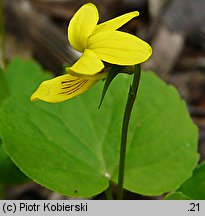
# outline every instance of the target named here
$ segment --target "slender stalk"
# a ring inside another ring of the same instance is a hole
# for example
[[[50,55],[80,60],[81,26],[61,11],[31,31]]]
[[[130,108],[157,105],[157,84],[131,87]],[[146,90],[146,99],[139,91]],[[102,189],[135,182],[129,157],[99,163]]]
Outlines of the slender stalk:
[[[0,59],[1,57],[0,62],[0,67],[3,69],[5,69],[6,65],[6,52],[5,37],[4,19],[4,13],[3,4],[3,0],[0,0]]]
[[[127,138],[129,123],[132,110],[137,94],[141,73],[141,67],[140,65],[136,65],[134,69],[134,75],[133,79],[132,84],[129,91],[123,119],[121,135],[120,157],[119,162],[119,166],[118,185],[118,190],[117,199],[121,200],[122,198],[123,200],[123,192],[124,178],[125,164],[126,154]]]

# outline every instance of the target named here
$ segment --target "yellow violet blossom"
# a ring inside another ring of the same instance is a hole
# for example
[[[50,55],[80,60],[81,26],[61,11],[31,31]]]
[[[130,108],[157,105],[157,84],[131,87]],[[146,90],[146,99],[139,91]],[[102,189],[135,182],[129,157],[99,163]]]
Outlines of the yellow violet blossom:
[[[95,5],[91,3],[87,3],[80,8],[73,16],[68,27],[68,40],[73,48],[82,53],[82,55],[78,61],[71,67],[66,68],[68,74],[63,75],[43,82],[31,97],[31,100],[43,100],[49,102],[60,102],[69,99],[82,93],[94,85],[97,81],[106,77],[107,73],[103,62],[124,66],[129,65],[133,65],[141,63],[145,61],[150,57],[152,50],[148,43],[133,35],[116,30],[125,24],[133,18],[138,16],[139,12],[135,11],[128,13],[102,23],[98,25],[99,18],[99,14]]]

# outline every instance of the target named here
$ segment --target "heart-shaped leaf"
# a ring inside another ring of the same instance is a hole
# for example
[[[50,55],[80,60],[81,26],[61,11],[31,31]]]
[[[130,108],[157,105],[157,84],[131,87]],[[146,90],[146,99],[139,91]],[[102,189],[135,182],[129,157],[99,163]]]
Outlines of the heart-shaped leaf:
[[[10,78],[10,88],[16,91],[10,99],[5,101],[0,112],[0,129],[2,133],[4,146],[17,165],[30,177],[39,183],[55,191],[72,196],[91,196],[101,192],[107,188],[109,180],[117,182],[121,125],[126,98],[131,80],[125,75],[120,75],[112,82],[101,110],[97,109],[102,88],[102,82],[100,82],[90,90],[82,95],[63,103],[57,104],[50,104],[43,102],[30,102],[29,98],[34,90],[34,85],[38,86],[44,75],[29,72],[24,70],[29,70],[28,63],[21,63],[21,74],[15,75],[15,66],[9,70],[14,74]],[[180,98],[176,90],[172,87],[167,85],[152,73],[142,73],[137,100],[134,107],[128,137],[128,142],[125,179],[125,188],[134,192],[146,195],[156,195],[175,190],[187,179],[191,176],[192,172],[198,161],[197,146],[197,130],[188,113],[185,103]],[[15,76],[19,76],[18,81],[21,86],[16,85]]]

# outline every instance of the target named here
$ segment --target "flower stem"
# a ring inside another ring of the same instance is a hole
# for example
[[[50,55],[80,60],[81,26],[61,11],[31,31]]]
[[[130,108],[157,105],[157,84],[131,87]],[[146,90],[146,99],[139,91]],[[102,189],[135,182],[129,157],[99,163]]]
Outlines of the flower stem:
[[[132,110],[137,94],[137,92],[140,80],[141,72],[141,67],[139,64],[134,66],[134,77],[129,91],[123,119],[121,135],[120,157],[119,162],[119,167],[118,184],[118,188],[117,199],[122,200],[123,198],[123,192],[124,178],[125,164],[126,154],[127,138],[129,123]]]
[[[0,67],[3,69],[5,69],[6,65],[6,51],[5,36],[4,20],[4,13],[3,4],[3,0],[0,0],[0,59],[1,57],[0,62]]]

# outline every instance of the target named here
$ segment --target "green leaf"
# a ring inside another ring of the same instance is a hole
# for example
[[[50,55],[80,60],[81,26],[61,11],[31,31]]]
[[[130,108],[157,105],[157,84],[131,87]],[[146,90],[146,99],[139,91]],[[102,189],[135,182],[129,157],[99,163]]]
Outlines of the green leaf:
[[[179,95],[176,89],[172,86],[166,84],[152,73],[142,73],[142,77],[137,99],[136,109],[133,113],[130,131],[130,137],[128,141],[130,144],[127,151],[127,155],[125,185],[128,190],[146,195],[159,195],[166,191],[172,191],[177,188],[187,179],[192,175],[192,171],[196,165],[199,157],[197,153],[198,132],[197,128],[193,123],[188,113],[186,105]]]
[[[197,167],[194,171],[192,177],[189,179],[183,184],[181,186],[178,190],[178,191],[183,193],[185,195],[191,197],[191,199],[196,200],[205,200],[205,160],[204,162],[197,166]]]
[[[55,104],[50,104],[43,102],[30,102],[29,98],[33,91],[43,79],[44,75],[40,73],[38,79],[36,74],[30,72],[27,81],[27,90],[15,87],[17,92],[8,100],[4,101],[0,114],[0,130],[2,131],[4,147],[15,162],[26,174],[39,183],[57,192],[72,196],[90,196],[100,193],[108,187],[109,177],[112,181],[117,182],[121,125],[125,103],[130,82],[129,76],[124,75],[118,76],[112,83],[107,93],[106,100],[100,110],[97,109],[102,85],[102,81],[82,95],[63,103]],[[154,74],[150,72],[142,74],[142,78],[139,88],[138,96],[133,113],[129,133],[125,178],[125,188],[134,192],[146,195],[157,195],[177,189],[180,185],[192,175],[192,171],[198,162],[197,145],[197,130],[189,115],[185,104],[180,98],[176,90],[172,87],[167,85]],[[23,76],[27,63],[22,63],[21,74],[18,76]],[[9,88],[15,85],[15,78]]]
[[[168,194],[167,194],[165,198],[165,200],[190,200],[192,199],[188,197],[183,194],[184,193],[178,192],[172,192]]]

